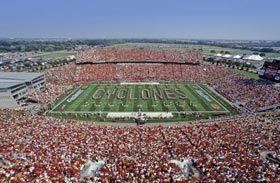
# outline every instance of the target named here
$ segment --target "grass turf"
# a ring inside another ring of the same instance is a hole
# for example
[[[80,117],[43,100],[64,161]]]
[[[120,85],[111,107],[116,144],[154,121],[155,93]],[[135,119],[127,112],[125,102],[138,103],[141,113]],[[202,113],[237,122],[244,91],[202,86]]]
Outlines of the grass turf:
[[[33,58],[38,60],[43,59],[54,59],[67,58],[67,57],[72,55],[76,55],[76,52],[68,51],[55,51],[53,52],[49,52],[43,53],[39,55],[33,57]]]
[[[54,107],[49,113],[50,115],[62,117],[94,120],[107,121],[106,116],[107,112],[137,112],[140,110],[143,112],[173,112],[174,118],[168,121],[188,120],[198,119],[198,113],[201,118],[207,118],[214,115],[229,115],[237,113],[230,105],[206,85],[200,84],[173,84],[147,85],[131,85],[109,84],[92,84],[79,86],[71,92],[68,96],[57,102]],[[155,119],[150,121],[157,121]],[[187,115],[182,113],[187,113]]]
[[[245,76],[251,79],[258,80],[259,79],[259,75],[256,73],[252,73],[248,71],[242,70],[238,70],[238,73],[243,76]]]

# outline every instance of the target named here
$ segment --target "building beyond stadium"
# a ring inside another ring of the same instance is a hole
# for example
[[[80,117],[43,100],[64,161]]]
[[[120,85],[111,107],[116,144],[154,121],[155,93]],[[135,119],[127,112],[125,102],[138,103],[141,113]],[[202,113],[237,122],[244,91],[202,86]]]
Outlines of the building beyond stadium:
[[[45,80],[44,73],[36,73],[16,72],[0,72],[0,108],[15,108],[20,106],[21,102],[25,97],[27,93],[28,92],[36,89],[43,88],[45,85]]]

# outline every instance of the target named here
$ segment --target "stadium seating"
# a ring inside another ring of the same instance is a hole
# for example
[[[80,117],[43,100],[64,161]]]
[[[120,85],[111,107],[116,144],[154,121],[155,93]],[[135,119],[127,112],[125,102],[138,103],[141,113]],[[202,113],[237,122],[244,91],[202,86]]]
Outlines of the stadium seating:
[[[183,65],[173,64],[151,63],[120,63],[118,64],[95,64],[81,65],[77,66],[77,70],[76,81],[84,83],[106,81],[110,82],[119,81],[163,81],[167,82],[174,81],[184,82],[182,81],[191,82],[189,81],[198,82],[210,82],[216,78],[224,77],[228,74],[232,73],[232,70],[223,68],[218,68],[214,66],[210,65]],[[216,72],[217,68],[220,72]],[[212,75],[209,77],[207,76]]]
[[[175,63],[195,63],[200,60],[202,60],[202,52],[200,51],[181,50],[169,49],[158,49],[136,48],[98,48],[96,49],[91,49],[86,51],[82,51],[78,52],[77,57],[77,63],[90,63],[111,62],[109,63],[118,62],[131,62],[135,63],[140,62],[145,62],[147,63],[152,62]]]
[[[0,182],[79,182],[80,178],[80,170],[82,166],[88,159],[97,160],[103,159],[107,162],[97,175],[92,178],[92,182],[173,182],[181,175],[180,181],[201,182],[275,182],[279,181],[279,174],[278,164],[268,160],[260,154],[264,151],[269,151],[272,158],[280,158],[279,149],[279,130],[276,130],[279,123],[280,112],[263,113],[230,119],[222,119],[204,124],[162,127],[164,126],[140,127],[96,126],[91,123],[87,123],[68,120],[57,119],[45,116],[32,115],[27,111],[0,110]],[[193,158],[195,167],[199,170],[199,177],[193,176],[189,178],[182,176],[179,168],[174,164],[170,162],[173,158],[179,160],[186,157]]]
[[[217,83],[217,91],[219,92],[233,102],[238,102],[240,103],[249,109],[254,111],[262,107],[280,103],[280,90],[274,87],[274,85],[267,81],[262,80],[258,81],[255,81],[244,77],[238,76],[230,76],[232,77],[227,77],[221,80]]]

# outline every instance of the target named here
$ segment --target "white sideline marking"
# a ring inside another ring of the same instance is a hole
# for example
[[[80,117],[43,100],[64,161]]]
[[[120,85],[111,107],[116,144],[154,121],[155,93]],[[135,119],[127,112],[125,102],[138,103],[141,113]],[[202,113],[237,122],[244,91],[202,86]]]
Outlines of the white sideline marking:
[[[55,105],[51,111],[49,112],[55,112],[52,110],[54,110],[59,106],[67,99],[76,92],[78,91],[76,90],[78,90],[83,86],[79,86],[78,88],[74,90],[61,101],[56,105]]]
[[[107,118],[124,118],[128,117],[129,118],[133,118],[138,116],[138,112],[110,112],[107,114]],[[147,116],[147,117],[154,118],[172,118],[173,116],[174,115],[170,112],[144,112],[142,113],[141,111],[141,114],[143,114]]]
[[[199,85],[197,85],[201,90],[208,94],[209,97],[211,98],[222,107],[225,111],[229,113],[230,112],[227,108],[214,98],[211,94],[206,91]]]

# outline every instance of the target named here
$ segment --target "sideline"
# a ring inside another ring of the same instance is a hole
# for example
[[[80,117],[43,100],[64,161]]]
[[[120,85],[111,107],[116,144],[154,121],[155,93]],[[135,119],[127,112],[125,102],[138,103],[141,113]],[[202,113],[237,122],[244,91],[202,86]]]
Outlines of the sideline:
[[[50,113],[56,113],[52,110],[54,110],[60,105],[67,99],[76,92],[83,86],[81,85],[74,90],[62,100],[56,105],[52,108],[53,109],[48,112]]]
[[[208,94],[208,96],[209,96],[217,103],[221,106],[222,106],[223,109],[228,113],[230,113],[230,111],[222,104],[218,101],[216,101],[218,100],[214,98],[211,94],[206,91],[199,85],[197,85],[200,89]]]

